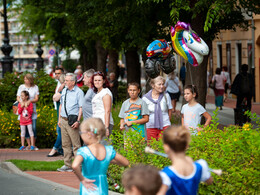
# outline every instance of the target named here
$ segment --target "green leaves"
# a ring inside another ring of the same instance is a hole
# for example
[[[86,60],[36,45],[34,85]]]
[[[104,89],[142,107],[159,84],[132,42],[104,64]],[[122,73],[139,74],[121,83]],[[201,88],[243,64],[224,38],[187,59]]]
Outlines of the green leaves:
[[[194,160],[205,159],[211,168],[222,169],[224,173],[220,176],[213,175],[214,179],[214,185],[208,186],[200,183],[199,194],[256,194],[259,192],[260,176],[260,170],[259,166],[260,162],[260,134],[258,130],[253,127],[250,123],[246,124],[242,127],[232,125],[224,128],[224,130],[218,129],[218,117],[217,119],[218,110],[215,110],[212,119],[212,124],[206,128],[197,136],[192,136],[192,140],[189,148],[187,151],[187,155],[191,156]],[[117,127],[113,130],[113,140],[114,146],[118,152],[124,155],[130,161],[131,165],[138,163],[150,164],[155,166],[160,169],[171,164],[170,160],[166,158],[152,154],[143,153],[146,143],[138,133],[134,131],[129,131],[124,138],[124,136],[122,132],[116,129]],[[121,176],[124,170],[114,165],[109,168],[109,172],[113,178],[116,178],[116,181],[120,186]],[[162,141],[152,140],[149,144],[150,147],[160,152],[164,152]],[[118,116],[115,112],[113,116]],[[123,188],[119,190],[123,193]],[[257,119],[259,125],[260,119]]]

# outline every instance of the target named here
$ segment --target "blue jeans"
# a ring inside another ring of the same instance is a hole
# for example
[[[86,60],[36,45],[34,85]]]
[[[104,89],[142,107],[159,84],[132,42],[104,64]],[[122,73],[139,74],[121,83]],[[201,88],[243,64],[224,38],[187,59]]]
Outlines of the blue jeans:
[[[56,130],[57,132],[57,136],[56,141],[54,145],[53,149],[57,150],[59,153],[63,154],[62,144],[61,133],[61,128],[57,125]]]
[[[37,119],[32,119],[32,125],[34,136],[34,138],[37,138],[36,124]],[[26,130],[25,138],[30,138],[30,136],[28,130]]]

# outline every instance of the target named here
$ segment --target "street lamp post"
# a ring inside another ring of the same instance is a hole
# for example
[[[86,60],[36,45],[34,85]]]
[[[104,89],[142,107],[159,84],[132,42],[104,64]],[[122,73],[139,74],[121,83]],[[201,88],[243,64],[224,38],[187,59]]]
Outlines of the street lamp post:
[[[3,52],[4,56],[1,60],[2,68],[2,75],[4,78],[4,74],[7,72],[12,72],[13,70],[13,57],[10,56],[10,54],[12,50],[12,46],[10,45],[9,44],[9,39],[8,28],[7,17],[6,0],[3,0],[3,4],[4,12],[0,14],[4,17],[4,37],[3,41],[4,43],[1,48],[2,52]]]
[[[39,34],[38,36],[38,49],[37,47],[36,52],[38,56],[38,58],[36,60],[36,68],[38,72],[40,70],[43,69],[44,61],[42,57],[41,57],[43,53],[43,51],[41,47],[40,38]]]

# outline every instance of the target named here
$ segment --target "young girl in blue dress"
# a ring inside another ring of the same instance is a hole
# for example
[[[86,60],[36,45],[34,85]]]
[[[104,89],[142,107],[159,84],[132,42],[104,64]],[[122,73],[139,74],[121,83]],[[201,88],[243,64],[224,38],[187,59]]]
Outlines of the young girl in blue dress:
[[[113,146],[105,146],[99,143],[106,134],[106,129],[101,119],[97,118],[90,118],[83,121],[80,127],[80,133],[82,139],[86,145],[77,150],[77,155],[73,162],[72,167],[76,175],[81,182],[80,185],[80,194],[97,195],[107,195],[108,191],[107,172],[110,162],[116,164],[123,166],[128,166],[129,162],[126,158],[119,154],[114,150]],[[82,170],[80,169],[82,164]]]
[[[164,148],[165,152],[168,156],[172,162],[172,165],[163,169],[160,173],[163,181],[163,184],[158,194],[160,195],[164,194],[187,195],[196,195],[198,190],[199,184],[202,181],[208,184],[213,184],[213,179],[211,176],[208,165],[206,161],[202,159],[194,162],[190,157],[185,155],[185,152],[188,147],[190,140],[190,132],[186,128],[182,126],[176,127],[172,126],[165,130],[163,136]]]

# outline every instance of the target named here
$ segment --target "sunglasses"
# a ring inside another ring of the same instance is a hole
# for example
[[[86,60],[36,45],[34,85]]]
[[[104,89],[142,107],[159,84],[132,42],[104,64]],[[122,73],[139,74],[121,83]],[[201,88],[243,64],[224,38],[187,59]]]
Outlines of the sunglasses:
[[[104,76],[103,72],[99,71],[95,72],[94,71],[94,76],[97,75]]]

